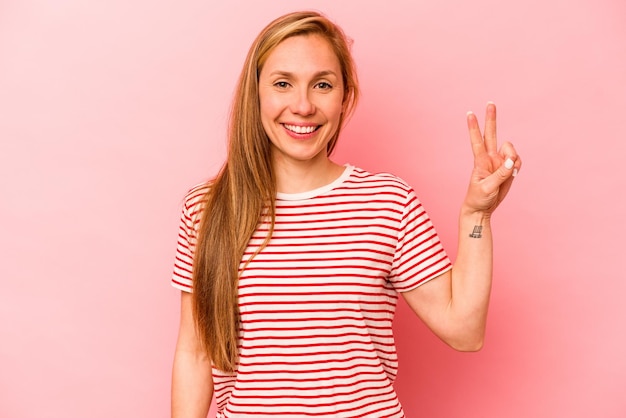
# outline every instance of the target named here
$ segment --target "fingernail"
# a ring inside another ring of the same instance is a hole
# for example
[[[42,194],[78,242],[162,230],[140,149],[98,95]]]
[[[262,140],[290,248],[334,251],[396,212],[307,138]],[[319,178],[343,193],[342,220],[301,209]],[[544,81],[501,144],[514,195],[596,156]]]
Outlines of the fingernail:
[[[515,177],[516,177],[518,173],[518,169],[516,167],[513,171],[512,176]]]
[[[512,159],[508,158],[505,162],[504,166],[505,166],[506,169],[511,169],[514,165],[514,163]]]

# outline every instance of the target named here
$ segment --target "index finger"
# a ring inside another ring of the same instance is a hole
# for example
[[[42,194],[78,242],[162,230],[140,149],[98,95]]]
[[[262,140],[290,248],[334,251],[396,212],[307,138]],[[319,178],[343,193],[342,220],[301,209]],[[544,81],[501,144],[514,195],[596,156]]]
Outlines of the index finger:
[[[489,155],[493,155],[497,154],[497,146],[496,123],[496,105],[492,102],[488,102],[487,105],[485,119],[485,132],[484,139],[486,150]]]

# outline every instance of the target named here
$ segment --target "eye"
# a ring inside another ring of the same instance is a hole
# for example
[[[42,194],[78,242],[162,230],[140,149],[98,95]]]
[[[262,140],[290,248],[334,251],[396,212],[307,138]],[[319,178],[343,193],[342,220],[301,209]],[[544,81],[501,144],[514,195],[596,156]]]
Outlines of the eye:
[[[285,88],[289,87],[289,83],[285,81],[279,81],[273,84],[275,85],[273,86],[277,87],[281,89],[287,89]]]
[[[326,82],[320,82],[315,86],[318,88],[323,90],[327,90],[332,89],[332,85],[330,83]]]

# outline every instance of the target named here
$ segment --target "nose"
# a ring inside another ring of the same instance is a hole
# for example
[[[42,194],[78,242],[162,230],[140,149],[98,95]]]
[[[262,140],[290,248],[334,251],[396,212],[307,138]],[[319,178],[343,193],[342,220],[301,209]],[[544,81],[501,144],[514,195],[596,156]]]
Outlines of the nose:
[[[307,116],[316,112],[316,108],[310,96],[311,93],[308,88],[306,89],[302,89],[295,92],[292,99],[291,109],[292,113],[300,115]]]

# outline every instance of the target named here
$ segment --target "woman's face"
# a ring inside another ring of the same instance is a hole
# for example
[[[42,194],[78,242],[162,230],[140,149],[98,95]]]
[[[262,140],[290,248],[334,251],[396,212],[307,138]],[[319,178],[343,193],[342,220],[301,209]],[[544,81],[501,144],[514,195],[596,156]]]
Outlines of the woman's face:
[[[319,35],[312,34],[291,37],[283,41],[270,53],[259,75],[259,91],[261,120],[272,146],[272,156],[274,164],[308,164],[320,162],[325,163],[328,159],[326,152],[328,142],[338,129],[341,117],[344,87],[340,62],[326,39]]]

